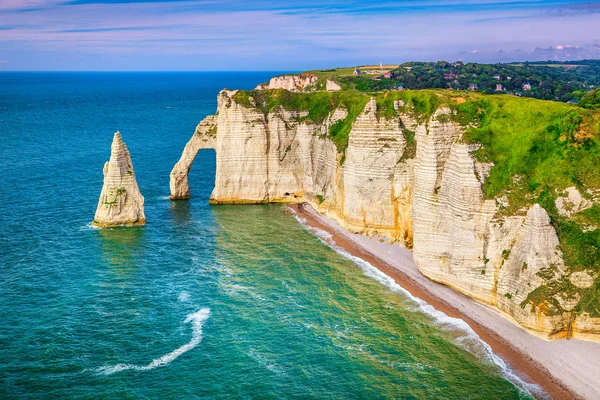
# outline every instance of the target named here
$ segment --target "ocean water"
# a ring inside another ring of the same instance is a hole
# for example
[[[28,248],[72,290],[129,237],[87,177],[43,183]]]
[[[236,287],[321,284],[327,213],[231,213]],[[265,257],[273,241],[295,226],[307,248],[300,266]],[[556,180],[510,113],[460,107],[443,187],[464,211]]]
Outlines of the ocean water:
[[[449,319],[411,296],[364,261],[345,254],[322,233],[307,229],[281,205],[239,206],[210,206],[207,202],[214,183],[215,153],[207,149],[199,154],[190,177],[192,200],[173,202],[169,201],[169,173],[199,121],[216,110],[216,93],[223,87],[249,89],[273,76],[271,72],[254,73],[0,73],[0,287],[0,398],[227,398],[264,399],[287,398],[351,399],[527,399],[536,388],[522,384],[460,321]],[[139,185],[146,202],[146,227],[96,230],[90,227],[102,184],[102,166],[109,156],[112,134],[119,128],[130,150]]]

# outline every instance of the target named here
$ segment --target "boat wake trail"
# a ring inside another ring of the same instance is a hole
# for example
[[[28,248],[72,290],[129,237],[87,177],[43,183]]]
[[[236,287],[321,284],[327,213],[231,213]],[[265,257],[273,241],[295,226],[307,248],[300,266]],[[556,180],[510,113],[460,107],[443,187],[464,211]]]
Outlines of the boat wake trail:
[[[159,367],[166,366],[183,354],[195,348],[202,340],[202,330],[204,323],[210,316],[210,308],[203,308],[195,313],[188,315],[184,322],[185,323],[192,323],[192,339],[188,343],[165,355],[159,358],[155,359],[147,365],[119,364],[101,367],[96,370],[98,374],[109,375],[126,370],[147,371]]]

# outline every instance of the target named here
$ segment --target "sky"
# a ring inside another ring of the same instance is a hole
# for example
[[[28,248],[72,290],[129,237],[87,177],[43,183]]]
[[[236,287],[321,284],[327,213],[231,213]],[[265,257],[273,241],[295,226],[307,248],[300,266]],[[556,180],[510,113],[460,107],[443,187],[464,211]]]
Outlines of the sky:
[[[352,0],[186,0],[0,0],[0,71],[50,70],[143,71],[262,70],[289,71],[380,63],[395,64],[407,61],[454,61],[495,62],[553,60],[573,60],[600,57],[600,2],[569,0],[437,0],[356,1]]]

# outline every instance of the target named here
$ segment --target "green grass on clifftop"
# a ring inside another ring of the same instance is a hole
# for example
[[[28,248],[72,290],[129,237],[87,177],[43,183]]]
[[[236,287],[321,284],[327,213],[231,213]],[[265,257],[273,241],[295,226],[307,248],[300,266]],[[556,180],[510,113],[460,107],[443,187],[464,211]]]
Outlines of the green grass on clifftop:
[[[327,92],[323,91],[307,93],[292,92],[281,89],[271,90],[239,91],[232,97],[236,102],[247,107],[258,108],[266,115],[280,106],[289,111],[308,112],[306,116],[298,118],[298,122],[308,122],[320,125],[336,108],[344,108],[348,114],[346,118],[337,122],[330,127],[329,138],[335,143],[339,152],[344,152],[347,146],[350,131],[353,123],[362,111],[369,100],[369,96],[355,91],[349,91]]]
[[[579,106],[590,109],[600,110],[600,89],[596,89],[595,91],[587,93],[588,94],[584,95],[579,103]]]
[[[486,198],[508,197],[509,206],[501,212],[509,216],[522,212],[532,204],[539,203],[548,213],[559,237],[565,263],[571,271],[581,270],[600,271],[600,229],[591,229],[600,226],[600,213],[597,205],[570,218],[560,215],[555,205],[555,201],[567,187],[576,186],[585,197],[592,198],[587,189],[596,190],[600,189],[600,113],[560,103],[504,96],[485,96],[477,100],[455,105],[457,119],[476,126],[468,128],[464,137],[468,142],[483,144],[475,153],[477,159],[495,164],[483,187]],[[531,293],[527,300],[537,305],[547,300],[550,313],[563,311],[553,296],[558,294],[582,297],[574,312],[587,312],[594,316],[600,316],[600,280],[589,289],[578,289],[566,279],[542,286]]]

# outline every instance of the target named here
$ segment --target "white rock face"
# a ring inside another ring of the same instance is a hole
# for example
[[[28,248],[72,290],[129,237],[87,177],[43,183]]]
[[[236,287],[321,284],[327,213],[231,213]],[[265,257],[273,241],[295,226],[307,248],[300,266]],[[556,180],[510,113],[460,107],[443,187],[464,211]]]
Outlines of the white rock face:
[[[116,132],[112,143],[110,160],[104,165],[104,183],[100,196],[93,224],[100,227],[107,227],[123,225],[145,225],[144,204],[144,199],[140,192],[136,181],[135,174],[128,149],[122,139],[120,132]]]
[[[385,234],[395,238],[402,238],[407,235],[405,231],[410,229],[410,224],[407,225],[400,220],[400,205],[397,198],[404,191],[401,184],[397,194],[394,179],[396,167],[404,152],[406,143],[398,120],[390,120],[376,117],[376,103],[373,98],[354,122],[350,135],[343,171],[343,218],[347,229],[369,235]]]
[[[594,203],[590,200],[583,197],[579,191],[574,187],[570,187],[565,190],[567,195],[556,198],[555,204],[559,213],[564,216],[570,217],[574,214],[585,209],[592,207]]]
[[[326,83],[326,90],[329,91],[338,91],[342,89],[340,85],[336,82],[335,81],[327,80]]]
[[[299,75],[291,75],[279,76],[271,78],[268,84],[262,84],[257,86],[255,90],[280,89],[284,89],[295,92],[301,92],[307,90],[308,87],[315,84],[318,78],[316,75],[310,74],[303,74]]]
[[[390,119],[378,115],[375,100],[371,100],[353,123],[345,154],[339,154],[335,145],[327,136],[330,127],[336,122],[347,117],[347,110],[340,108],[335,110],[320,124],[300,123],[303,114],[278,108],[265,116],[261,110],[238,105],[232,97],[235,92],[223,91],[218,96],[218,111],[211,123],[216,123],[216,140],[206,135],[215,128],[200,131],[202,147],[214,145],[217,155],[216,183],[210,202],[216,203],[308,202],[321,212],[335,219],[348,230],[369,235],[384,235],[414,249],[414,260],[423,274],[478,300],[496,307],[527,328],[556,337],[600,334],[600,319],[584,315],[573,316],[570,311],[578,299],[556,295],[552,300],[561,306],[560,312],[549,312],[548,304],[536,304],[529,296],[538,288],[571,279],[579,285],[588,284],[589,279],[582,276],[568,276],[556,233],[545,210],[536,204],[519,215],[507,216],[499,215],[499,200],[488,200],[483,197],[482,186],[492,165],[479,163],[471,154],[479,147],[462,141],[463,128],[452,122],[449,108],[440,108],[429,120],[419,122],[402,111],[406,106],[399,102],[395,105],[400,116]],[[185,193],[173,180],[184,181],[190,163],[186,161],[178,174],[172,173],[172,194]],[[183,152],[182,160],[193,160],[193,146]]]
[[[581,288],[588,288],[592,286],[595,280],[595,276],[586,271],[580,271],[570,274],[570,280],[576,287]]]
[[[207,148],[214,148],[216,143],[216,121],[214,116],[208,116],[198,125],[194,134],[185,147],[182,156],[173,169],[170,175],[170,181],[171,199],[185,199],[190,197],[190,193],[188,183],[188,176],[189,172],[198,152],[202,149]]]

